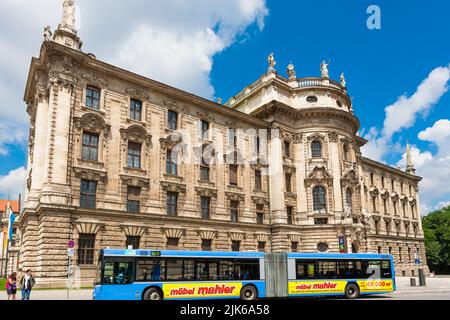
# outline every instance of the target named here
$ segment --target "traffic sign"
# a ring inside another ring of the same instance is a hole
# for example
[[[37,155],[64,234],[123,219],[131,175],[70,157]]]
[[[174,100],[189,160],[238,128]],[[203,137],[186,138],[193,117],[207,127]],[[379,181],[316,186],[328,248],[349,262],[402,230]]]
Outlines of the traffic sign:
[[[75,246],[75,242],[72,240],[71,239],[68,243],[68,247],[70,248],[74,248]]]
[[[73,249],[69,249],[67,250],[68,254],[68,257],[73,257],[75,254],[75,250]]]

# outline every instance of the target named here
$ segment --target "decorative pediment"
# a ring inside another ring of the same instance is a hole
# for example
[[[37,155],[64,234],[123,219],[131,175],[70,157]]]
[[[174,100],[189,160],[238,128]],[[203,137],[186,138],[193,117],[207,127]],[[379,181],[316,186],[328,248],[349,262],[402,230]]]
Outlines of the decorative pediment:
[[[267,243],[269,240],[270,234],[264,233],[257,233],[253,236],[255,236],[255,240],[258,242],[263,242]]]
[[[143,177],[134,176],[122,174],[120,176],[122,184],[127,186],[138,187],[149,189],[150,187],[150,179]]]
[[[225,192],[226,197],[230,200],[233,201],[237,201],[244,202],[245,200],[245,194],[243,194],[232,192]]]
[[[211,113],[207,111],[198,111],[196,114],[197,117],[203,120],[210,122],[215,122],[215,118],[211,116]]]
[[[206,197],[217,198],[217,193],[218,193],[217,189],[213,189],[201,187],[195,187],[196,193],[201,196]]]
[[[131,125],[131,126],[125,129],[120,129],[121,137],[126,140],[129,140],[140,143],[144,143],[151,148],[152,144],[152,137],[143,126],[139,125]]]
[[[183,148],[184,148],[183,139],[181,135],[176,133],[168,135],[166,138],[162,138],[161,137],[160,142],[161,149],[165,150],[169,149],[173,149],[178,146],[180,146]]]
[[[102,171],[91,168],[79,167],[73,167],[74,173],[75,173],[75,177],[79,179],[93,181],[100,181],[104,183],[108,182],[107,181],[107,173],[106,171]]]
[[[308,176],[306,180],[308,182],[315,182],[320,183],[327,182],[331,182],[333,178],[332,176],[324,166],[316,166]]]
[[[212,240],[216,237],[217,233],[217,231],[208,229],[201,229],[197,231],[197,232],[199,236],[202,240]]]
[[[352,168],[346,172],[344,174],[341,180],[345,185],[354,185],[359,184],[359,181],[357,171]]]
[[[256,196],[252,196],[252,200],[255,204],[260,205],[268,205],[269,203],[269,199],[261,197]]]
[[[183,105],[176,101],[170,100],[164,102],[164,106],[168,109],[174,111],[178,113],[184,113],[185,109]]]
[[[230,231],[228,234],[230,239],[233,241],[243,241],[245,238],[245,232],[241,231]]]
[[[104,119],[97,114],[93,113],[87,113],[82,116],[83,117],[78,117],[74,118],[74,123],[76,128],[80,130],[83,129],[94,132],[101,133],[99,132],[104,132],[107,134],[110,130],[110,126],[105,123]]]
[[[303,236],[301,233],[291,233],[287,235],[289,240],[292,242],[296,242],[298,243],[302,242]]]
[[[145,227],[136,225],[126,224],[121,224],[120,227],[126,236],[130,236],[141,237],[145,234],[147,230]]]
[[[186,185],[167,181],[161,181],[161,185],[164,191],[170,192],[181,193],[186,193]]]
[[[167,238],[172,238],[179,239],[186,234],[186,229],[182,228],[166,227],[164,227],[160,229],[162,230],[162,231],[166,237]]]
[[[76,220],[74,224],[79,234],[96,234],[102,230],[105,226],[105,224],[98,221],[82,220]]]
[[[143,89],[131,88],[132,89],[127,89],[126,92],[130,97],[138,99],[142,101],[147,100],[149,100],[149,98],[147,94],[145,93]]]
[[[91,85],[100,88],[105,88],[108,86],[108,82],[101,77],[97,74],[84,74],[80,77],[89,85]]]
[[[308,142],[315,141],[313,140],[325,141],[325,136],[321,134],[317,133],[310,135],[307,137]]]

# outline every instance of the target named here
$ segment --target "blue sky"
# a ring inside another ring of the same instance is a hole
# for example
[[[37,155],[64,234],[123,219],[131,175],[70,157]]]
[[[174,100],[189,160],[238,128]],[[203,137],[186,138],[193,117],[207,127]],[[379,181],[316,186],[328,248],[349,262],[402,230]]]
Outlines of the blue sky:
[[[104,0],[99,0],[94,4],[86,0],[78,0],[79,32],[85,44],[84,50],[95,53],[98,58],[212,99],[222,97],[225,101],[256,79],[267,70],[266,58],[271,51],[275,53],[278,72],[284,75],[287,64],[291,61],[296,65],[297,76],[318,76],[320,61],[331,59],[330,72],[332,78],[338,79],[341,72],[345,72],[355,111],[361,122],[361,134],[372,141],[366,151],[367,155],[392,165],[403,165],[402,159],[407,138],[413,146],[414,157],[418,165],[418,173],[426,177],[422,187],[422,210],[427,212],[450,202],[450,187],[446,183],[450,178],[450,96],[447,90],[450,59],[450,27],[448,23],[449,2],[436,0],[422,1],[371,1],[357,0],[335,1],[331,0],[311,1],[238,0],[222,1],[150,1],[136,0],[111,3]],[[41,11],[35,12],[25,0],[0,3],[0,22],[5,34],[0,36],[0,42],[10,44],[0,57],[0,93],[11,93],[4,100],[8,103],[0,108],[0,196],[4,196],[11,187],[16,194],[18,181],[24,174],[25,159],[27,120],[24,103],[21,102],[30,57],[38,54],[43,25],[49,24],[55,28],[61,15],[61,1],[41,0]],[[381,30],[369,30],[366,25],[368,5],[377,4],[381,10]],[[16,39],[8,38],[7,30],[23,31],[24,35]],[[126,48],[137,41],[141,41],[141,46],[131,53]],[[406,116],[412,118],[404,124],[395,124],[396,120]],[[21,17],[16,26],[6,15]],[[391,106],[390,119],[385,123],[387,106]],[[8,52],[20,52],[13,60]],[[428,79],[421,91],[417,86]],[[397,100],[402,96],[406,102],[401,103]],[[384,136],[388,127],[392,134]],[[18,133],[9,135],[15,127]],[[128,17],[134,22],[126,24]],[[114,26],[109,22],[118,19]],[[137,17],[129,12],[139,12]],[[169,48],[172,54],[164,53]]]

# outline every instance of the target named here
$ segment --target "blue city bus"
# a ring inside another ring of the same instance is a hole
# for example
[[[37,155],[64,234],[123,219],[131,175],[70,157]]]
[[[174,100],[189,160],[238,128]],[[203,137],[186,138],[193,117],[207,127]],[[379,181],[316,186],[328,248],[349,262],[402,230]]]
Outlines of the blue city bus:
[[[254,300],[265,296],[265,282],[264,253],[224,252],[166,251],[138,250],[121,250],[107,249],[100,252],[100,268],[96,285],[94,291],[94,300],[163,300],[222,299],[233,299]]]
[[[395,275],[392,255],[368,254],[279,253],[237,252],[160,251],[154,250],[130,250],[106,249],[101,251],[98,274],[93,294],[94,300],[184,300],[207,299],[230,299],[253,300],[264,298],[275,298],[322,296],[344,296],[351,300],[364,295],[395,292]]]

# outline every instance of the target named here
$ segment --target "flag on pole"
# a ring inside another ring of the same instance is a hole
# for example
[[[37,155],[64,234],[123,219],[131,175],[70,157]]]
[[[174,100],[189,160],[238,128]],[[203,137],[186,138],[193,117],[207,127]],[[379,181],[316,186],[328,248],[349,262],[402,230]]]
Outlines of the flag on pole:
[[[7,240],[10,241],[12,240],[13,236],[13,225],[15,221],[16,216],[15,215],[12,211],[10,203],[8,201],[7,217],[8,215],[8,236]]]

